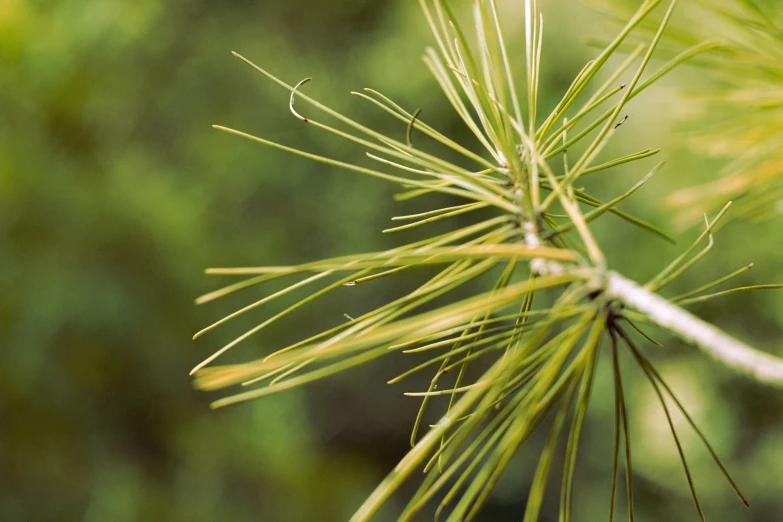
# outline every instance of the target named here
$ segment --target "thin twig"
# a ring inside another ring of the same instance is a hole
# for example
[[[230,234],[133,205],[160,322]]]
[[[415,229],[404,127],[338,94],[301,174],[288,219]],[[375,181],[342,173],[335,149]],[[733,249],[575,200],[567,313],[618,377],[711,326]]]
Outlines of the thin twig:
[[[714,326],[702,320],[676,305],[640,286],[634,282],[614,272],[610,272],[606,275],[605,292],[608,297],[616,299],[646,315],[653,322],[670,331],[732,369],[767,385],[783,388],[783,359],[761,352],[730,336]]]

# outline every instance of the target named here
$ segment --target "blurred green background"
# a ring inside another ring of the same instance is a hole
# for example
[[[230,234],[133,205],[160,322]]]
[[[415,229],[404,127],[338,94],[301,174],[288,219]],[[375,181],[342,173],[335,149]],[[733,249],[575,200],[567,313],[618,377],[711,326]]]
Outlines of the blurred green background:
[[[210,129],[215,122],[340,159],[356,158],[363,151],[300,123],[289,114],[287,93],[230,55],[235,49],[292,84],[309,75],[308,93],[374,127],[404,136],[405,126],[351,96],[348,91],[375,86],[443,131],[472,144],[418,57],[430,39],[416,2],[387,0],[231,1],[0,0],[0,521],[338,521],[346,519],[404,453],[418,403],[401,395],[416,383],[390,387],[383,383],[407,364],[399,357],[278,396],[217,411],[209,410],[210,396],[193,390],[187,371],[234,335],[278,309],[272,306],[194,343],[192,333],[269,289],[264,288],[198,308],[192,300],[224,282],[202,273],[207,266],[284,264],[392,246],[416,236],[391,237],[380,234],[392,215],[425,209],[426,202],[394,203],[392,186],[293,157]],[[664,337],[666,348],[645,348],[684,400],[751,501],[752,510],[745,509],[733,495],[702,446],[679,419],[682,438],[709,521],[783,521],[783,393],[743,380],[678,342]],[[670,191],[711,177],[720,165],[688,154],[671,122],[682,105],[677,88],[692,84],[696,73],[682,71],[631,104],[629,119],[608,154],[661,146],[670,165],[625,207],[672,231],[669,217],[659,211],[658,200]],[[636,373],[629,374],[638,521],[697,520],[665,420],[652,392]],[[675,293],[755,261],[757,267],[742,278],[745,284],[783,281],[783,252],[779,220],[751,227],[735,222],[721,229],[714,252],[669,291]],[[582,45],[583,38],[605,34],[606,27],[595,14],[566,0],[541,2],[547,21],[542,86],[543,104],[553,104],[594,51]],[[577,471],[577,521],[603,520],[608,509],[612,422],[611,390],[605,364],[600,371]],[[783,296],[778,293],[742,294],[694,307],[694,311],[766,351],[783,352]],[[394,291],[395,283],[382,281],[363,294],[346,291],[295,316],[235,350],[234,360],[248,360],[381,301]],[[642,281],[652,275],[680,251],[608,217],[595,228],[613,266]],[[481,520],[520,520],[539,442],[533,440],[511,464]],[[502,1],[506,31],[517,44],[517,71],[522,73],[522,1]],[[645,173],[640,167],[614,171],[595,185],[606,196],[626,189]],[[392,519],[409,491],[404,490],[377,519]],[[557,487],[547,494],[548,520],[556,520]]]

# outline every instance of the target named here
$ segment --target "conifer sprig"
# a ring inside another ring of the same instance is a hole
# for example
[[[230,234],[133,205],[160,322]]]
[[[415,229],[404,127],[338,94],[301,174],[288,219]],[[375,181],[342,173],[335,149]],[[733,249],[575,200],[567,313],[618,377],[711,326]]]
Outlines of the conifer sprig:
[[[390,381],[394,385],[421,371],[432,375],[428,389],[406,392],[421,403],[411,432],[411,450],[357,511],[352,520],[367,520],[415,472],[423,469],[426,477],[399,517],[414,521],[424,509],[436,509],[436,516],[451,521],[475,519],[516,450],[539,429],[549,430],[525,508],[525,522],[538,520],[556,449],[565,436],[565,457],[560,490],[560,521],[572,520],[574,472],[602,345],[611,340],[615,400],[614,455],[610,518],[614,516],[619,470],[625,468],[628,515],[633,519],[632,468],[627,412],[617,352],[621,343],[639,364],[666,408],[663,392],[674,395],[622,325],[643,321],[666,328],[721,360],[761,380],[783,387],[783,363],[731,339],[677,306],[710,296],[696,296],[740,274],[735,273],[669,300],[654,294],[702,258],[710,248],[692,255],[723,214],[708,222],[703,236],[644,287],[608,269],[609,261],[589,228],[594,220],[613,214],[660,238],[668,235],[618,208],[663,166],[659,162],[631,189],[605,203],[577,187],[583,175],[609,175],[613,166],[645,160],[659,151],[650,149],[607,160],[601,154],[626,119],[629,101],[696,51],[676,57],[649,75],[647,71],[676,2],[668,4],[652,38],[613,71],[603,71],[634,29],[652,15],[661,0],[645,0],[616,37],[582,69],[555,108],[542,119],[538,95],[544,23],[535,0],[526,0],[526,104],[519,96],[495,0],[479,0],[474,4],[471,34],[443,0],[420,0],[424,16],[433,33],[438,50],[429,49],[423,59],[456,112],[474,136],[480,153],[451,139],[424,121],[427,110],[408,111],[377,90],[366,89],[355,96],[399,120],[404,140],[381,133],[332,109],[302,91],[309,79],[291,85],[242,57],[238,57],[289,92],[290,112],[304,123],[353,142],[378,164],[375,168],[333,160],[225,127],[216,128],[286,152],[395,183],[404,189],[400,199],[443,193],[464,200],[459,204],[395,218],[408,224],[386,230],[390,232],[469,214],[476,223],[386,251],[346,256],[290,267],[216,268],[207,273],[242,277],[240,281],[205,295],[197,302],[205,302],[279,278],[297,278],[290,285],[206,327],[196,338],[277,298],[304,287],[316,288],[302,299],[228,343],[193,369],[196,386],[210,391],[242,384],[250,389],[214,401],[217,407],[257,398],[320,379],[379,358],[415,353],[428,358]],[[381,278],[434,265],[439,271],[405,295],[320,333],[246,363],[212,366],[222,354],[262,332],[264,328],[329,292],[347,292]],[[494,274],[496,283],[482,293],[426,309],[476,278]],[[426,138],[450,149],[461,157],[459,164],[425,151],[418,146]],[[425,425],[438,395],[447,399],[430,428]],[[698,513],[702,513],[691,474],[681,450],[683,465]],[[627,71],[633,71],[626,84],[615,84]],[[334,120],[335,125],[320,122],[320,115]],[[726,469],[707,445],[724,474]],[[602,74],[609,79],[594,88]]]

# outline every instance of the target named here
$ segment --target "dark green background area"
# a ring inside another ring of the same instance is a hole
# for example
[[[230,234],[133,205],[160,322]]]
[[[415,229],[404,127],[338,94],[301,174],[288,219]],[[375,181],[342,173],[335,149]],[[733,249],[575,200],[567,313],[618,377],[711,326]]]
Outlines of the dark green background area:
[[[212,396],[193,390],[188,370],[223,344],[284,306],[268,305],[193,343],[189,336],[211,322],[273,290],[274,284],[197,308],[194,298],[230,280],[202,274],[207,266],[278,265],[389,247],[417,238],[417,232],[383,235],[391,216],[425,210],[433,201],[393,202],[394,186],[271,150],[212,129],[216,122],[337,159],[367,162],[360,149],[303,124],[288,113],[288,93],[230,55],[234,49],[291,83],[313,76],[307,93],[375,128],[403,137],[406,126],[348,93],[375,86],[449,135],[475,147],[418,57],[430,40],[416,1],[290,1],[0,0],[0,521],[345,521],[404,453],[418,403],[401,392],[423,388],[422,379],[390,387],[384,383],[409,365],[402,355],[284,394],[218,411],[208,409]],[[747,512],[734,497],[698,440],[677,419],[709,521],[783,521],[783,394],[739,378],[665,335],[666,347],[644,346],[699,421],[754,506]],[[628,373],[639,521],[697,519],[660,406],[637,372]],[[670,230],[657,201],[671,190],[714,175],[717,165],[686,154],[670,125],[677,109],[675,89],[691,78],[686,72],[636,100],[611,152],[628,153],[649,146],[662,146],[670,163],[660,176],[624,206]],[[671,295],[755,261],[742,283],[782,282],[783,257],[778,221],[759,225],[732,223],[720,231],[713,254],[672,288]],[[415,283],[416,276],[335,293],[236,348],[224,361],[246,361],[369,309]],[[612,390],[602,365],[581,449],[575,502],[578,521],[603,520],[607,511],[611,464]],[[593,14],[564,0],[541,3],[548,22],[541,93],[549,108],[593,51],[580,42],[606,29]],[[742,294],[692,309],[768,352],[783,350],[783,295]],[[696,231],[685,232],[680,247],[670,247],[610,217],[594,227],[614,267],[641,281],[657,273]],[[481,520],[519,520],[540,440],[536,437],[511,464]],[[613,195],[635,183],[653,163],[616,171],[590,183],[602,195]],[[503,2],[507,30],[518,49],[516,64],[522,73],[521,2]],[[556,487],[547,495],[548,520],[556,520]],[[392,519],[408,489],[378,519]]]

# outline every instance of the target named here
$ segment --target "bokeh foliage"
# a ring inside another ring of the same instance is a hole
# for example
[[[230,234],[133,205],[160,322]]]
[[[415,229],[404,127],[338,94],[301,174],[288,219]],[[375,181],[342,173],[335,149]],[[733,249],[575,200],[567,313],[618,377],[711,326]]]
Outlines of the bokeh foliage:
[[[236,49],[293,83],[308,75],[329,104],[404,136],[405,127],[375,112],[360,112],[347,91],[376,85],[458,137],[467,135],[437,92],[424,66],[411,67],[429,39],[414,2],[308,1],[306,9],[294,2],[158,2],[5,0],[0,9],[0,347],[0,520],[344,520],[404,452],[417,404],[383,382],[403,367],[376,366],[310,387],[216,413],[208,411],[206,398],[193,392],[186,371],[214,348],[214,339],[193,345],[189,334],[236,307],[232,301],[196,309],[191,300],[214,284],[198,270],[203,266],[289,263],[389,247],[393,242],[379,233],[398,209],[386,185],[257,147],[211,130],[210,123],[227,124],[343,159],[356,151],[306,127],[289,114],[286,94],[248,71],[228,53]],[[695,438],[684,440],[710,520],[782,520],[779,479],[783,472],[782,398],[730,374],[673,340],[657,354],[658,365],[697,417],[749,497],[754,509],[747,512],[737,505]],[[651,389],[632,386],[629,391],[637,451],[639,520],[678,520],[693,516],[686,487],[676,479],[679,463]],[[669,151],[670,164],[651,187],[659,197],[711,173],[721,164],[687,154],[667,139],[669,100],[685,73],[631,106],[623,134],[628,150],[655,145]],[[744,283],[780,281],[783,263],[778,221],[745,228],[735,224],[721,231],[713,258],[685,277],[673,294],[755,260]],[[592,418],[588,420],[577,483],[577,519],[594,520],[592,513],[604,513],[612,447],[606,443],[612,412],[607,367],[599,367]],[[770,352],[781,353],[783,297],[773,294],[747,294],[695,310]],[[577,39],[602,30],[589,12],[555,0],[542,6],[548,18],[550,56],[542,71],[547,90],[561,92],[587,55],[567,55]],[[395,287],[381,284],[363,295],[341,294],[316,313],[297,317],[268,333],[263,342],[283,345],[293,332],[316,333],[343,315],[395,296]],[[621,221],[609,221],[595,233],[635,272],[654,272],[676,249],[640,237]],[[534,444],[517,457],[484,516],[488,520],[512,519],[524,504],[517,491],[530,481],[536,457]],[[662,226],[669,222],[653,196],[641,206]],[[629,185],[621,169],[604,190],[609,194]],[[507,1],[508,32],[514,32],[515,3]]]
[[[703,212],[720,208],[728,198],[738,200],[735,216],[755,223],[783,215],[783,167],[781,133],[783,118],[783,64],[783,4],[774,0],[695,0],[683,3],[670,30],[668,41],[669,52],[675,52],[706,40],[714,45],[713,52],[703,54],[695,60],[698,70],[683,87],[685,98],[677,102],[676,118],[683,120],[679,135],[699,156],[723,159],[723,164],[700,183],[674,192],[665,199],[664,206],[678,213],[676,221],[679,225],[690,225],[700,220]],[[622,0],[589,0],[593,6],[619,23],[634,9],[633,2]],[[655,29],[654,25],[646,24],[648,32]]]

